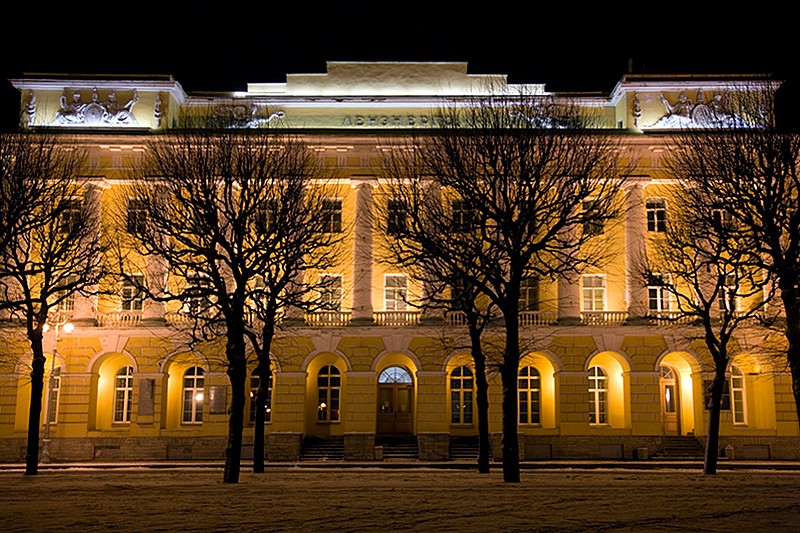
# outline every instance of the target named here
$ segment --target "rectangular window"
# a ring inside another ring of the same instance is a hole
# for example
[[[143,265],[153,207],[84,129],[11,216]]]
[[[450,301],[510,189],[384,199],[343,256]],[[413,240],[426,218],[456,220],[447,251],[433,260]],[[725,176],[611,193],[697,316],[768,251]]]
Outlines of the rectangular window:
[[[343,295],[342,284],[342,276],[338,274],[324,274],[320,276],[320,281],[322,286],[320,296],[321,296],[322,311],[341,311]]]
[[[186,297],[184,305],[184,311],[192,316],[208,315],[209,309],[215,300],[212,296],[212,292],[213,288],[209,277],[203,274],[195,273],[188,276],[186,280],[187,284],[185,292]]]
[[[132,198],[128,200],[127,219],[127,231],[131,234],[144,234],[146,227],[147,215],[146,204],[145,200],[138,198]]]
[[[519,311],[539,311],[539,279],[538,278],[532,278],[524,279],[521,284],[519,302]]]
[[[48,409],[49,413],[48,415],[49,423],[54,424],[57,422],[58,405],[60,400],[60,391],[61,367],[57,366],[52,371],[52,376],[50,379],[50,385],[48,393]]]
[[[583,210],[586,214],[586,218],[583,227],[583,231],[586,236],[594,236],[603,234],[604,230],[604,224],[602,218],[598,216],[591,216],[593,215],[597,215],[596,208],[597,201],[592,199],[583,200]]]
[[[256,209],[254,224],[255,228],[258,233],[265,233],[274,223],[277,218],[278,208],[278,204],[276,199],[272,199],[267,201]]]
[[[451,202],[452,216],[452,227],[454,232],[464,232],[468,231],[474,227],[474,213],[464,200],[455,200]]]
[[[648,294],[649,310],[651,314],[657,314],[664,311],[670,311],[672,308],[672,295],[668,288],[671,284],[671,276],[668,274],[661,274],[655,273],[651,274],[648,286]]]
[[[129,278],[122,281],[121,292],[121,311],[141,311],[143,305],[144,295],[140,288],[144,286],[144,275],[134,275]]]
[[[407,279],[405,275],[391,274],[386,274],[384,280],[384,309],[387,311],[403,311],[407,310]]]
[[[719,289],[719,307],[720,311],[725,311],[731,313],[735,313],[738,309],[738,299],[736,295],[738,286],[735,276],[731,275],[725,275],[722,281],[723,285]]]
[[[68,287],[73,286],[77,281],[77,276],[69,276],[56,286],[56,297],[58,300],[56,307],[57,311],[61,313],[69,313],[74,311],[75,303],[75,289],[70,290]]]
[[[666,232],[667,216],[666,198],[648,198],[646,201],[647,230],[651,232]]]
[[[59,229],[62,234],[69,234],[75,230],[80,218],[82,210],[82,201],[78,198],[63,199],[59,207],[60,211],[60,220]]]
[[[392,235],[397,235],[403,232],[406,227],[406,220],[407,216],[406,211],[406,206],[402,200],[390,199],[387,205],[387,234]]]
[[[323,199],[323,232],[328,233],[338,233],[342,231],[342,199],[336,198]]]
[[[604,275],[584,275],[582,279],[583,285],[583,311],[601,311],[605,310],[606,289],[606,281]]]

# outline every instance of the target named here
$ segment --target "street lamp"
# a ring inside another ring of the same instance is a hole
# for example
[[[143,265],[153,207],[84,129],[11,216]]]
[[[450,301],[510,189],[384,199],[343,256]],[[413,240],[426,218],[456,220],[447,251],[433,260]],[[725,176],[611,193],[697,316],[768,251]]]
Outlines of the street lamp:
[[[50,457],[49,453],[50,435],[51,402],[54,400],[53,395],[53,391],[55,380],[54,372],[55,370],[55,364],[57,357],[57,346],[60,327],[64,332],[71,333],[74,329],[74,325],[65,318],[54,323],[54,334],[55,332],[54,346],[51,363],[51,368],[49,376],[47,394],[45,397],[45,406],[44,410],[45,422],[42,447],[42,462],[49,462]],[[49,323],[44,323],[42,330],[45,334],[50,328]]]

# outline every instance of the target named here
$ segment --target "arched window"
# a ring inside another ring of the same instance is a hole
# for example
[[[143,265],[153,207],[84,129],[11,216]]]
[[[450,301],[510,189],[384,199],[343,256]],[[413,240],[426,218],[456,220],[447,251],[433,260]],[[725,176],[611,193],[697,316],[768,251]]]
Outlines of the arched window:
[[[732,365],[730,379],[731,407],[733,423],[739,425],[743,425],[747,424],[746,409],[745,384],[745,378],[744,374],[740,368]]]
[[[450,375],[451,415],[451,423],[456,424],[471,424],[473,421],[473,396],[474,382],[472,370],[465,366],[459,366],[452,371]]]
[[[114,393],[114,404],[113,423],[130,423],[131,419],[131,409],[133,386],[133,366],[125,366],[118,370],[115,376]]]
[[[589,370],[589,423],[595,425],[607,424],[607,400],[608,392],[607,375],[605,371],[598,366],[592,366]]]
[[[378,380],[379,383],[412,383],[412,377],[406,369],[396,366],[389,367],[382,371]]]
[[[318,374],[318,404],[317,413],[318,421],[325,422],[338,422],[340,419],[340,405],[341,377],[339,369],[333,365],[328,365],[321,368]]]
[[[519,424],[540,424],[540,405],[541,377],[539,372],[535,367],[529,366],[525,366],[519,370],[518,387],[519,409]]]
[[[249,419],[251,423],[256,421],[256,396],[260,383],[260,377],[257,375],[251,375],[250,382],[250,407],[249,411],[250,415]],[[273,375],[271,372],[267,384],[267,390],[265,406],[264,421],[268,423],[271,422],[271,409],[273,385]]]
[[[183,377],[183,393],[182,422],[187,424],[202,423],[203,419],[204,383],[204,372],[202,368],[198,367],[192,367],[187,370]]]

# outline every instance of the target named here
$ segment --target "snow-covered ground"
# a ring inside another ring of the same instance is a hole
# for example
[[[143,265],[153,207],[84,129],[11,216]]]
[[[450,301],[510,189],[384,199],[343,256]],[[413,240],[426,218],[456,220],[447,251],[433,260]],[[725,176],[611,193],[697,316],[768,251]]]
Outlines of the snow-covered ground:
[[[521,483],[504,483],[500,467],[483,476],[474,470],[452,470],[425,468],[268,468],[266,473],[257,475],[243,468],[239,484],[223,484],[221,468],[140,468],[42,470],[38,476],[24,476],[20,471],[0,471],[0,532],[102,531],[107,532],[203,531],[333,532],[588,532],[603,531],[648,532],[795,532],[800,531],[800,471],[732,470],[705,477],[700,471],[668,469],[583,469],[523,470]]]

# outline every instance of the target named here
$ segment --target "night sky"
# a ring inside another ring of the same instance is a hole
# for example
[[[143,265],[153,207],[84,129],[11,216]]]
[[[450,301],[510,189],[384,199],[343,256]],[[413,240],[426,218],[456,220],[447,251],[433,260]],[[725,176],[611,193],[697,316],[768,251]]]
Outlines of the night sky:
[[[635,4],[635,8],[603,2],[591,8],[560,1],[559,7],[542,3],[488,2],[479,4],[405,2],[317,6],[307,3],[276,7],[273,3],[182,3],[182,7],[166,7],[160,3],[59,3],[30,12],[31,3],[5,3],[0,9],[0,67],[3,128],[16,124],[19,95],[7,80],[27,72],[114,74],[172,74],[187,92],[245,90],[247,82],[284,82],[286,73],[324,73],[326,61],[466,61],[472,74],[507,74],[511,83],[544,83],[550,91],[590,91],[608,94],[632,65],[633,72],[654,74],[731,73],[771,73],[784,81],[784,113],[800,124],[794,94],[800,68],[798,30],[788,6],[771,8],[770,1],[745,5],[756,14],[733,9],[733,3]]]

